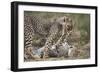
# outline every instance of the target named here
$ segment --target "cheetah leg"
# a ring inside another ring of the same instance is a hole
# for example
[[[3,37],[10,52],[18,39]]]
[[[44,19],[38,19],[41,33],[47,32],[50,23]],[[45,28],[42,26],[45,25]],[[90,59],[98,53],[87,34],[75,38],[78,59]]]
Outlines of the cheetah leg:
[[[44,59],[48,58],[48,48],[44,48],[43,56],[43,60]]]
[[[66,29],[65,25],[63,25],[62,34],[62,36],[60,37],[56,43],[57,44],[52,45],[55,46],[56,46],[60,44],[63,39],[65,35],[65,29],[66,31],[65,27]]]

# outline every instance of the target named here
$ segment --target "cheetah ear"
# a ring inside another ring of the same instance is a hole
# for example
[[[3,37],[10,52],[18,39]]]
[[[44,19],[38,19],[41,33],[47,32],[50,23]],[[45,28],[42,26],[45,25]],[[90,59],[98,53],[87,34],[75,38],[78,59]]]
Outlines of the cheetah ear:
[[[64,21],[65,23],[68,19],[68,17],[66,16],[64,16]]]
[[[66,18],[64,18],[64,22],[66,22]]]

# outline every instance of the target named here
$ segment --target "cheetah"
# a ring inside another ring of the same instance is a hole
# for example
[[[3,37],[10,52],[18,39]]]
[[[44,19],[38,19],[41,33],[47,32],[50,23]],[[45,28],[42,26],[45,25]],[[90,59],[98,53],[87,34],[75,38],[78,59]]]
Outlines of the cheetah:
[[[49,56],[50,54],[49,52],[52,52],[49,50],[52,50],[54,45],[54,47],[56,47],[60,44],[61,44],[62,41],[66,40],[66,38],[69,34],[72,29],[72,25],[73,26],[71,18],[67,17],[68,16],[64,16],[57,18],[52,18],[52,20],[48,21],[46,19],[42,19],[41,17],[32,16],[24,15],[24,49],[25,47],[24,55],[25,53],[24,58],[27,59],[29,58],[34,59],[41,59],[41,55],[44,59],[46,54],[46,57],[48,55],[45,53],[48,53]],[[37,36],[36,35],[40,37],[41,38],[40,43],[42,43],[42,45],[39,45],[41,46],[37,48],[39,49],[35,49],[39,52],[35,53],[35,52],[33,40],[33,37]],[[55,52],[53,51],[55,53],[51,53],[54,54],[55,54],[56,51],[55,49]],[[58,37],[60,38],[57,38]]]

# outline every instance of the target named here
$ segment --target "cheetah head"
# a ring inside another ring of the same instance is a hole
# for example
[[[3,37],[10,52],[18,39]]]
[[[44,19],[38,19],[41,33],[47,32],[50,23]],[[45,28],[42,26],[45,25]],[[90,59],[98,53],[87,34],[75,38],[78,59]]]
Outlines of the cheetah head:
[[[58,17],[54,19],[54,23],[55,22],[66,28],[67,31],[71,31],[73,27],[73,22],[71,18],[67,16],[61,16],[63,17]]]

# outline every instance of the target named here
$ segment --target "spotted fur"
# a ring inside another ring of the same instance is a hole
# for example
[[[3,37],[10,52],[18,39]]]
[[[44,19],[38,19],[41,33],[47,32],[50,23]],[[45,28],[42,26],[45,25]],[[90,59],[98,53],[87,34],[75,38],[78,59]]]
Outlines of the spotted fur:
[[[36,35],[40,36],[39,37],[44,39],[45,41],[45,43],[43,44],[44,50],[43,48],[44,52],[46,47],[47,49],[46,48],[46,52],[48,48],[52,48],[52,45],[56,46],[60,44],[61,41],[66,38],[65,36],[67,35],[67,31],[68,33],[71,29],[72,31],[72,25],[71,20],[67,17],[66,16],[54,19],[53,18],[53,23],[50,19],[49,21],[40,17],[36,16],[30,16],[24,15],[24,43],[25,53],[24,51],[25,57],[23,58],[27,59],[28,58],[37,59],[35,58],[40,59],[40,56],[36,56],[39,54],[36,55],[36,54],[34,55],[32,51],[34,50],[33,45],[34,47],[33,42],[33,37]],[[38,54],[42,53],[43,51],[37,53],[40,53]],[[59,37],[58,39],[55,37]]]

